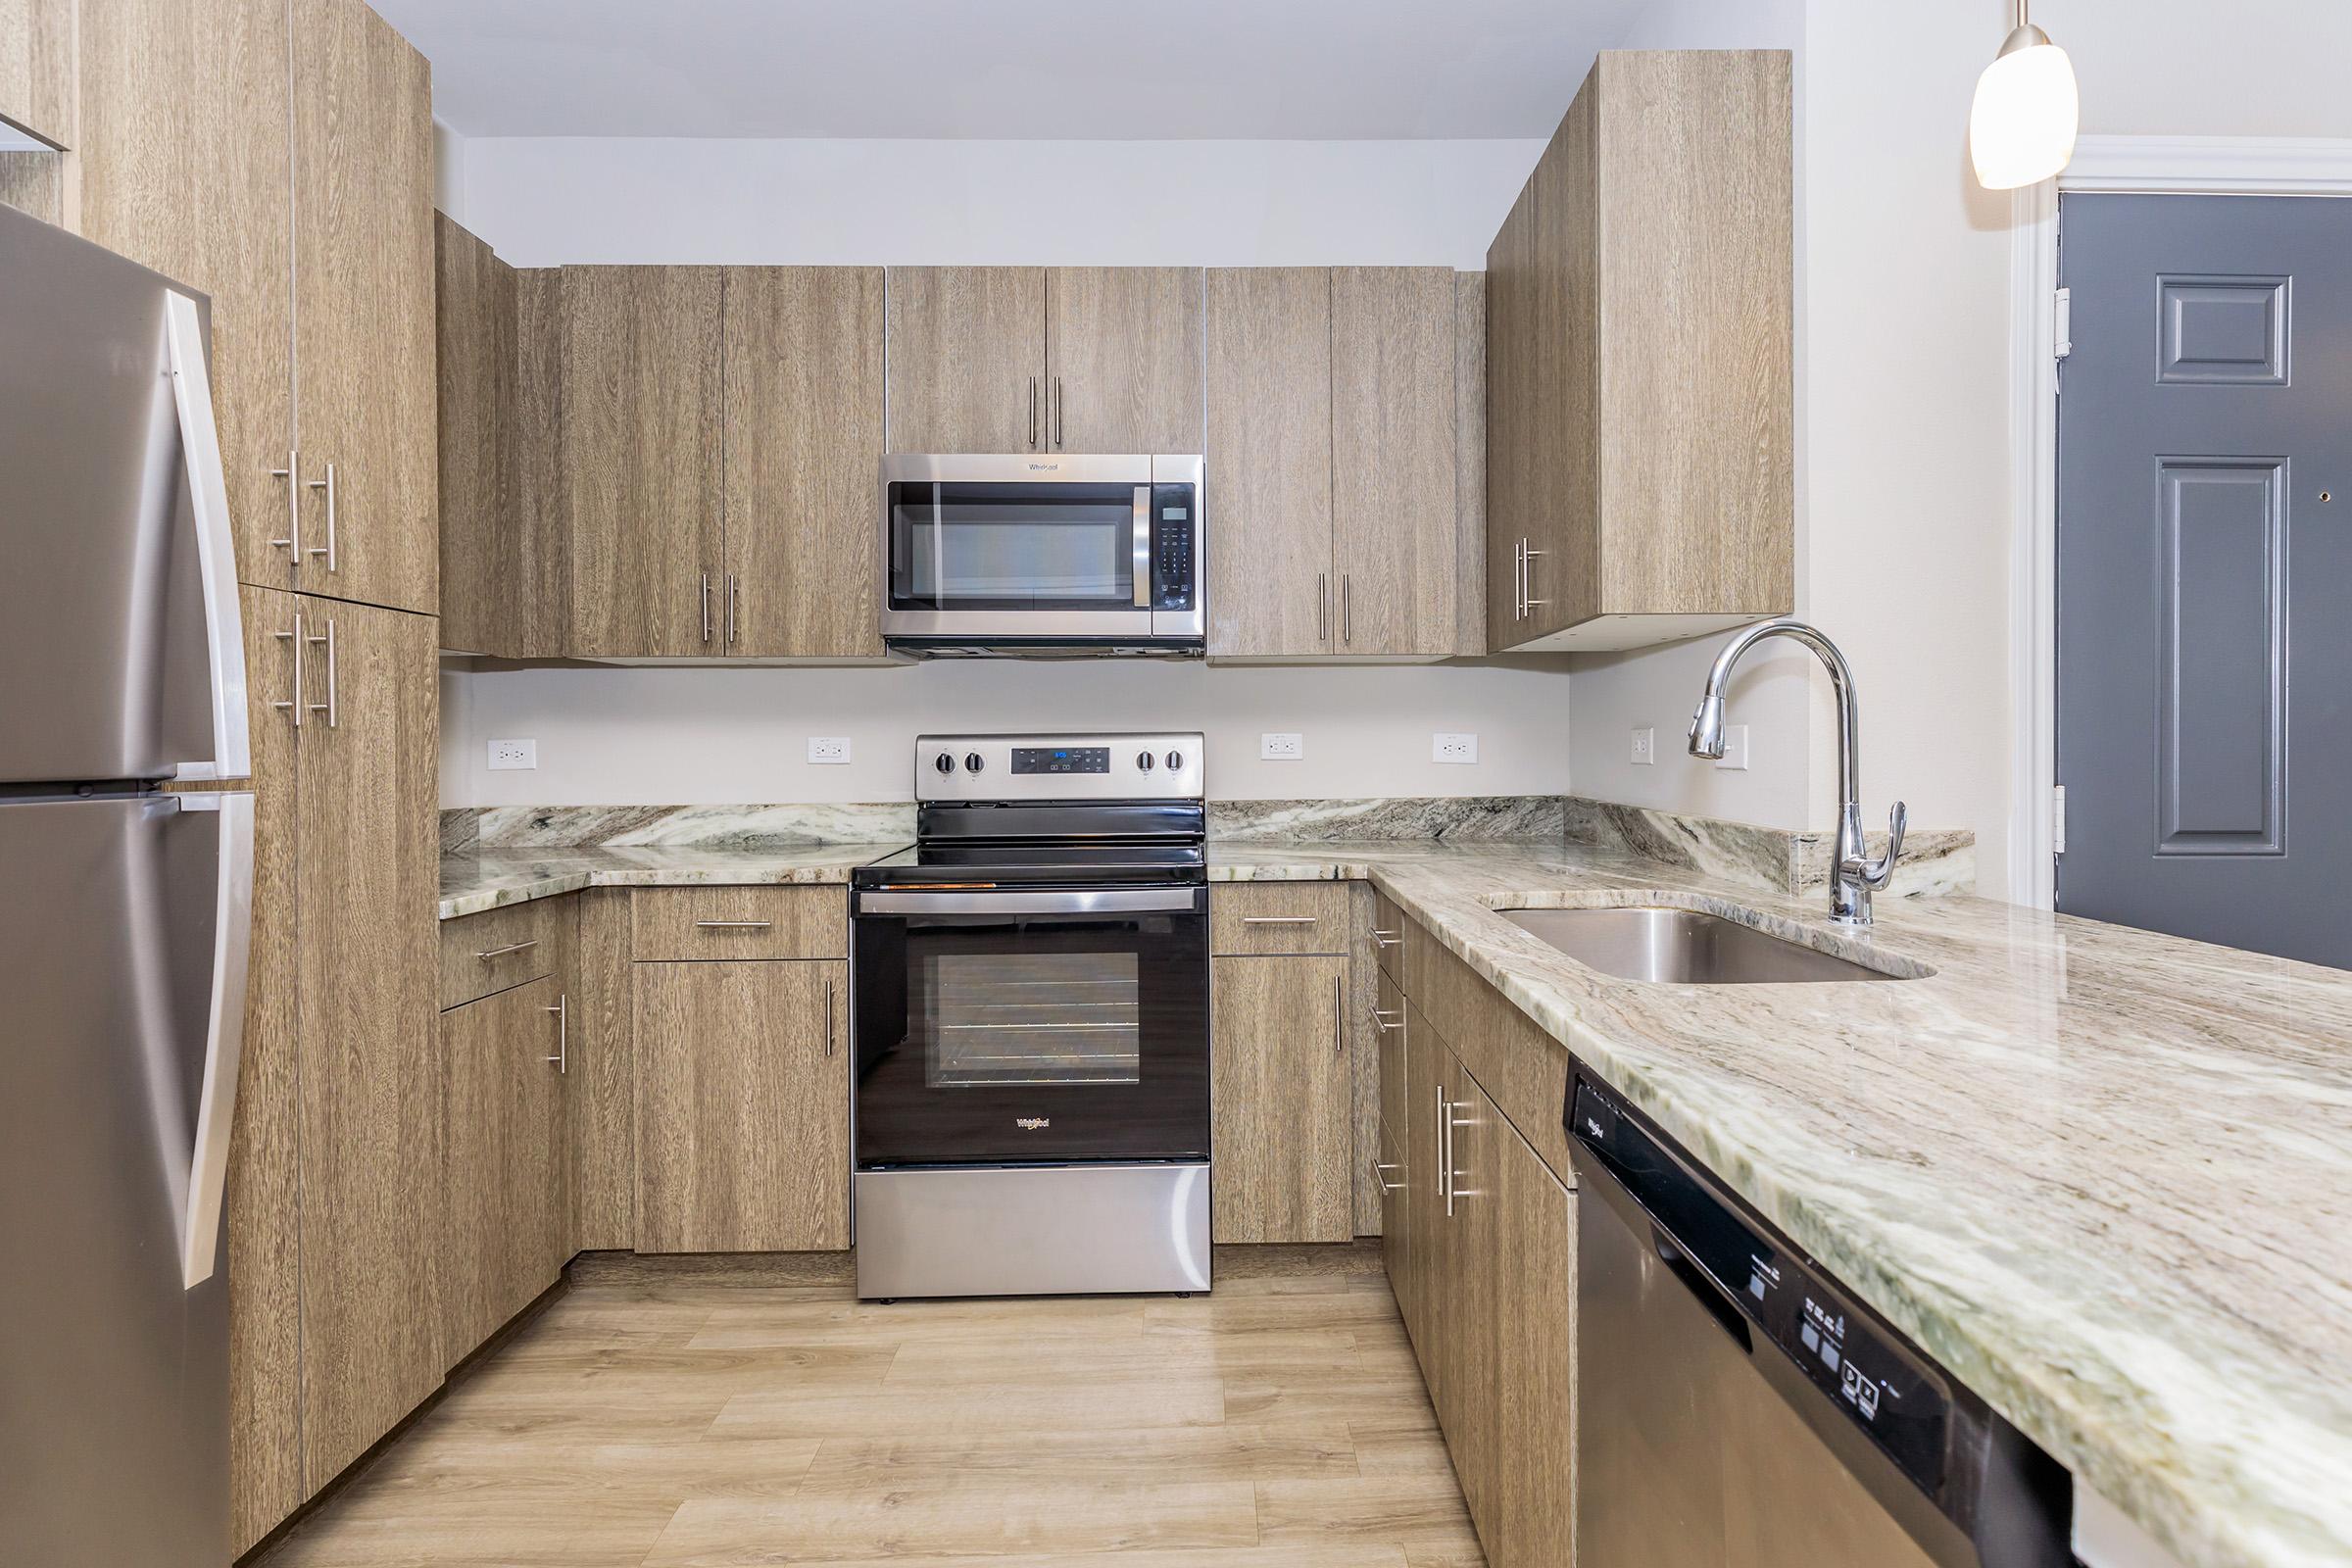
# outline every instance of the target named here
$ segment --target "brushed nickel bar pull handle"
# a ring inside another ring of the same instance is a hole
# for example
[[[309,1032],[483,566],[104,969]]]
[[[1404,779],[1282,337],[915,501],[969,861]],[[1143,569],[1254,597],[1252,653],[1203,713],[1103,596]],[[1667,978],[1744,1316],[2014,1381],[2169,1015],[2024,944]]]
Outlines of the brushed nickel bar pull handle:
[[[825,1054],[829,1059],[836,1054],[836,1034],[834,1016],[834,982],[828,979],[825,986]]]
[[[544,1009],[559,1016],[559,1050],[558,1054],[542,1058],[547,1062],[558,1066],[560,1075],[567,1075],[567,1038],[568,1032],[567,994],[560,994],[559,1004]]]
[[[764,919],[755,920],[722,920],[699,919],[694,923],[701,928],[723,928],[765,929],[772,926],[773,921]]]
[[[1375,1007],[1373,1013],[1377,1024],[1383,1032],[1394,1032],[1404,1028],[1403,1015],[1400,1010]]]
[[[732,647],[738,640],[739,578],[730,571],[726,576],[726,643]]]
[[[287,480],[287,536],[269,541],[273,548],[287,549],[292,565],[298,573],[305,555],[301,545],[300,485],[297,477],[299,473],[299,453],[298,449],[289,451],[288,467],[269,469],[270,476]]]
[[[1372,1178],[1383,1195],[1401,1191],[1405,1184],[1388,1182],[1384,1173],[1398,1169],[1396,1165],[1379,1161],[1375,1155],[1369,1162]]]
[[[324,491],[326,514],[326,542],[324,546],[311,547],[305,554],[316,557],[323,557],[326,569],[331,573],[338,572],[337,537],[338,493],[336,466],[331,462],[325,465],[323,479],[307,481],[309,488]]]
[[[1526,617],[1527,580],[1527,541],[1523,536],[1514,547],[1514,620],[1522,620]]]
[[[1038,377],[1033,374],[1028,379],[1028,389],[1029,446],[1033,450],[1039,446],[1038,403]]]
[[[537,938],[475,954],[478,960],[486,962],[505,956],[534,948],[540,944]]]
[[[1525,586],[1523,590],[1527,612],[1532,617],[1532,610],[1549,605],[1549,601],[1533,599],[1532,572],[1534,560],[1545,556],[1548,552],[1528,547],[1523,545],[1523,575]]]
[[[1064,417],[1066,414],[1066,398],[1061,377],[1055,376],[1053,383],[1054,416],[1054,446],[1059,450],[1064,444]]]
[[[1329,638],[1329,602],[1328,573],[1318,573],[1317,599],[1318,620],[1318,642],[1327,642]]]
[[[702,641],[707,644],[712,640],[712,623],[710,604],[710,573],[706,569],[701,574],[700,601],[702,627]]]
[[[1341,573],[1341,622],[1343,642],[1351,644],[1351,573]]]
[[[328,617],[326,635],[322,637],[312,635],[306,640],[315,645],[323,643],[326,653],[326,680],[328,687],[327,702],[307,704],[310,712],[325,712],[327,725],[331,729],[338,727],[337,706],[339,682],[337,625],[334,617]]]
[[[1383,949],[1401,946],[1401,938],[1399,933],[1375,927],[1371,932],[1376,948]]]
[[[1451,1217],[1453,1199],[1450,1176],[1452,1162],[1451,1148],[1451,1106],[1446,1098],[1444,1084],[1437,1085],[1439,1191],[1444,1200],[1446,1216]]]
[[[1333,984],[1335,1015],[1334,1044],[1335,1056],[1345,1054],[1346,1030],[1345,1004],[1342,976],[1335,976]]]
[[[1310,925],[1318,923],[1319,916],[1309,915],[1254,915],[1242,917],[1242,923],[1249,925]]]
[[[278,701],[271,704],[274,709],[289,711],[293,727],[299,730],[303,722],[304,706],[303,695],[304,649],[306,641],[302,614],[298,611],[294,616],[294,629],[290,631],[278,631],[273,634],[276,639],[290,642],[293,650],[293,696],[291,701]]]

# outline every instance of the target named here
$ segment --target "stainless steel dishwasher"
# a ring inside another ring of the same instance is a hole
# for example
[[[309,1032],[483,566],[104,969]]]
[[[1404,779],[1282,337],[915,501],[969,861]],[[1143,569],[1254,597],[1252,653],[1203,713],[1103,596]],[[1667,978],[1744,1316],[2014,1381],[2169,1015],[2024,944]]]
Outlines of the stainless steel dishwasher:
[[[2066,1471],[1765,1224],[1607,1088],[1580,1069],[1570,1091],[1567,1119],[1580,1186],[1578,1255],[1578,1563],[1585,1568],[2061,1568],[2070,1564],[2071,1480]]]

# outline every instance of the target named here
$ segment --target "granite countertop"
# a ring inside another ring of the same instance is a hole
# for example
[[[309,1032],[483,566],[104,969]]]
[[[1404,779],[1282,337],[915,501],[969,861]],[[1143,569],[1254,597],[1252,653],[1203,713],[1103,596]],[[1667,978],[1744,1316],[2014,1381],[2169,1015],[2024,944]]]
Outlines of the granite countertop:
[[[1619,855],[1559,844],[1211,844],[1212,880],[1369,879],[1790,1237],[2112,1503],[2195,1568],[2290,1568],[2352,1561],[2352,975],[1964,897],[1879,900],[1880,924],[1863,940],[1830,928],[1819,898],[1795,904]],[[1597,975],[1499,917],[1497,907],[1654,903],[1660,895],[1829,950],[1934,973],[1887,985],[1645,986]],[[701,882],[832,882],[897,847],[842,845],[755,852],[654,850],[545,852],[444,862],[444,915],[584,886]]]

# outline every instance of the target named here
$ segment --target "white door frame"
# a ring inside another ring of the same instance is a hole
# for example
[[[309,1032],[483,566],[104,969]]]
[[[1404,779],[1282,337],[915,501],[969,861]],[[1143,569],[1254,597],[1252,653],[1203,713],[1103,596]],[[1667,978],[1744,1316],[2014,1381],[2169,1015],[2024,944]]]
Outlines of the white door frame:
[[[2009,883],[2011,900],[2044,909],[2054,904],[2056,692],[2055,634],[2057,353],[2057,210],[2060,193],[2224,194],[2352,197],[2352,138],[2083,136],[2065,173],[2013,194],[2011,337],[2011,456],[2013,510],[2011,630],[2013,734]]]

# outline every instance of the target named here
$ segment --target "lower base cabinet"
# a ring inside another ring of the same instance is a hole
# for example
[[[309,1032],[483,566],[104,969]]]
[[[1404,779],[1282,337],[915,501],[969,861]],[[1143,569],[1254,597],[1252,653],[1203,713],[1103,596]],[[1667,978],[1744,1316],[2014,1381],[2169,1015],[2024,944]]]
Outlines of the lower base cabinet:
[[[1470,1074],[1432,1022],[1407,1001],[1403,1051],[1405,1128],[1383,1128],[1386,1253],[1393,1286],[1472,1518],[1492,1568],[1562,1568],[1573,1560],[1576,1210],[1573,1196]]]
[[[1217,1243],[1318,1243],[1350,1241],[1354,1237],[1352,1074],[1345,1018],[1348,958],[1339,956],[1234,956],[1211,959],[1214,1180],[1212,1184],[1212,1235]]]
[[[561,977],[551,975],[447,1010],[441,1019],[445,1097],[445,1228],[441,1282],[447,1348],[452,1363],[465,1358],[557,1281],[571,1253],[566,1185],[567,1132],[564,1091],[569,1003]]]
[[[848,964],[837,959],[637,961],[632,975],[636,1096],[636,1250],[641,1252],[842,1250],[850,1247]]]

